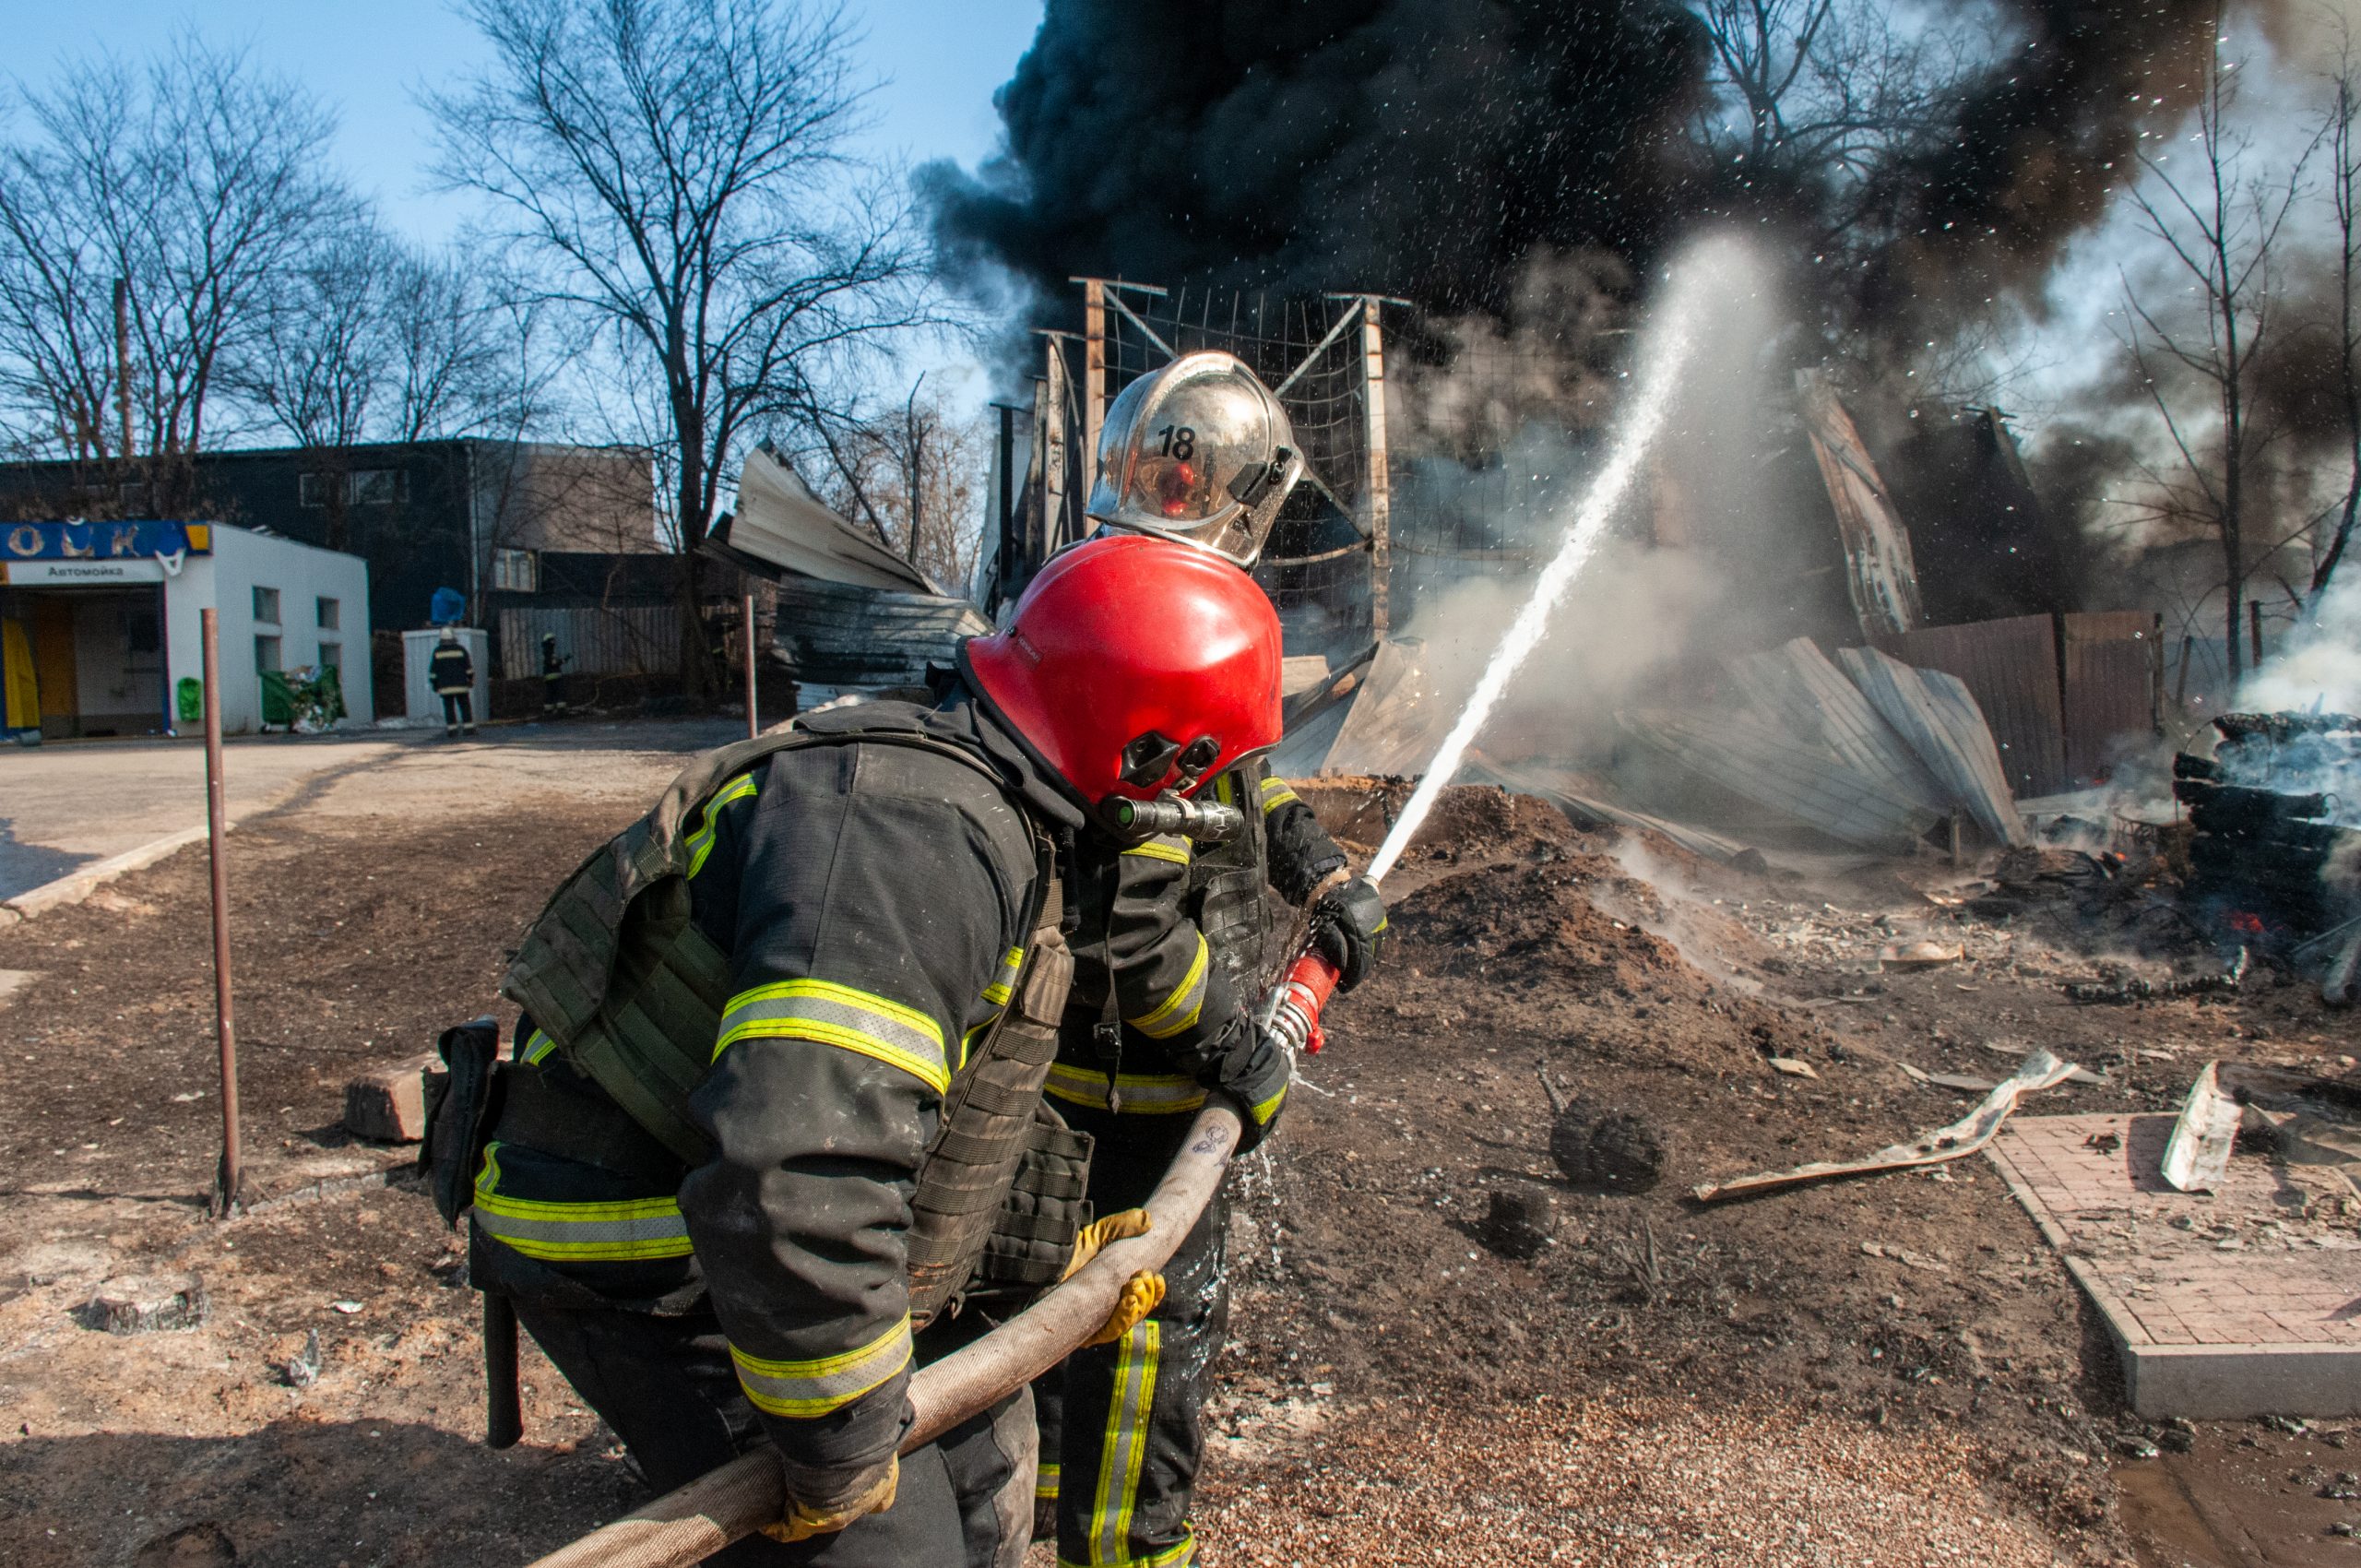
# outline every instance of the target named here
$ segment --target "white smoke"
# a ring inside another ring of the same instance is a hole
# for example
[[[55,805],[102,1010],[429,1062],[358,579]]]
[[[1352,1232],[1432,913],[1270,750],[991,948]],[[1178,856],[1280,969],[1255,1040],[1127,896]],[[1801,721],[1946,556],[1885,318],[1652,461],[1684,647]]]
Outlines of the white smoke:
[[[2251,712],[2318,711],[2361,714],[2361,568],[2348,561],[2311,607],[2280,650],[2241,685],[2238,707]]]

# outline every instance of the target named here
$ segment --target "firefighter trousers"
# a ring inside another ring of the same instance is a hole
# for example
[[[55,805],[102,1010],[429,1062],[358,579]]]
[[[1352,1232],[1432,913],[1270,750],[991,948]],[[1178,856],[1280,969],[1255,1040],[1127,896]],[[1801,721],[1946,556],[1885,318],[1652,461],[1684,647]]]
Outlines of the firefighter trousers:
[[[620,1310],[562,1309],[518,1300],[517,1318],[588,1407],[619,1436],[656,1492],[669,1491],[763,1443],[761,1419],[738,1386],[726,1339],[709,1307],[672,1317]],[[1023,1393],[902,1460],[896,1503],[837,1532],[789,1545],[753,1536],[706,1560],[727,1568],[1016,1568],[1029,1534],[1033,1428],[1030,1403]]]
[[[1157,1310],[1114,1344],[1082,1348],[1033,1385],[1041,1436],[1038,1496],[1043,1514],[1054,1503],[1058,1562],[1062,1565],[1123,1565],[1127,1568],[1184,1568],[1195,1559],[1189,1513],[1203,1448],[1201,1420],[1213,1360],[1226,1337],[1228,1297],[1224,1244],[1228,1209],[1219,1193],[1166,1266],[1167,1296]],[[1103,1215],[1144,1205],[1181,1146],[1192,1114],[1111,1114],[1064,1104],[1059,1108],[1070,1124],[1097,1138],[1088,1186],[1095,1214]]]

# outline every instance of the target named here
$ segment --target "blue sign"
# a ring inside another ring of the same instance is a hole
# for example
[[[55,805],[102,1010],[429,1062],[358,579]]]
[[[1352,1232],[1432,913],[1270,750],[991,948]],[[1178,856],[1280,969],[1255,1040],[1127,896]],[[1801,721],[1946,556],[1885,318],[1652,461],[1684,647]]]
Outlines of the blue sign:
[[[53,521],[0,524],[0,562],[152,559],[210,552],[210,524],[155,520],[103,522]]]

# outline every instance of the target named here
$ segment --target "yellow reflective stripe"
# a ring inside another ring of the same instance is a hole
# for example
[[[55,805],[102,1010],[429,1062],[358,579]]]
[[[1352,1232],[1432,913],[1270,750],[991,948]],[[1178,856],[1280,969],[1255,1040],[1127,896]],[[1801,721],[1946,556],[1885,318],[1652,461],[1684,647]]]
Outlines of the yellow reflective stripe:
[[[1077,1564],[1062,1557],[1057,1559],[1058,1568],[1186,1568],[1194,1563],[1195,1540],[1192,1533],[1183,1541],[1147,1557],[1113,1559],[1101,1562],[1094,1552],[1091,1563]]]
[[[1288,1086],[1283,1084],[1276,1093],[1252,1108],[1252,1112],[1257,1126],[1266,1125],[1277,1111],[1287,1095]]]
[[[1188,841],[1176,836],[1160,836],[1125,849],[1120,852],[1123,855],[1157,860],[1185,866],[1191,863],[1192,854]]]
[[[693,1249],[677,1201],[669,1197],[614,1201],[561,1202],[522,1199],[499,1194],[499,1142],[488,1145],[473,1194],[477,1223],[483,1231],[525,1256],[553,1262],[614,1262],[689,1256]]]
[[[1114,1388],[1087,1537],[1091,1564],[1123,1563],[1146,1443],[1148,1418],[1153,1407],[1160,1344],[1160,1324],[1152,1317],[1137,1324],[1120,1339],[1113,1378]]]
[[[754,988],[733,998],[723,1016],[714,1059],[736,1040],[756,1038],[802,1039],[855,1051],[910,1072],[939,1093],[947,1091],[951,1076],[941,1026],[927,1015],[872,993],[823,980],[803,979]]]
[[[1206,1091],[1193,1079],[1180,1075],[1118,1074],[1115,1084],[1123,1113],[1153,1114],[1194,1111],[1206,1102]],[[1045,1091],[1053,1098],[1089,1108],[1104,1109],[1107,1101],[1107,1074],[1088,1068],[1058,1062],[1051,1066]]]
[[[732,1345],[730,1351],[742,1386],[753,1405],[770,1414],[803,1420],[829,1414],[888,1382],[909,1363],[912,1356],[911,1326],[907,1314],[872,1342],[841,1354],[808,1360],[778,1360],[754,1357]]]
[[[1263,814],[1266,816],[1283,805],[1299,801],[1299,797],[1285,780],[1274,778],[1263,780],[1260,786]]]
[[[547,1057],[555,1048],[555,1041],[542,1030],[537,1028],[527,1037],[519,1060],[528,1064],[537,1064]]]
[[[1226,772],[1218,776],[1214,783],[1217,801],[1226,804],[1235,804],[1237,798],[1233,774]]]
[[[985,1001],[1003,1006],[1009,1001],[1023,964],[1026,949],[1019,946],[1011,948],[1002,960],[993,980],[981,993]]]
[[[1204,1001],[1208,964],[1208,950],[1203,932],[1199,932],[1192,963],[1181,981],[1161,1004],[1145,1015],[1123,1020],[1151,1039],[1164,1039],[1180,1033],[1196,1024]]]
[[[1058,1495],[1061,1471],[1061,1467],[1055,1463],[1038,1466],[1036,1491],[1037,1499],[1048,1501],[1055,1499]]]
[[[697,875],[710,852],[715,840],[719,814],[725,807],[738,801],[754,797],[757,793],[757,786],[753,775],[741,775],[704,807],[700,826],[691,834],[687,841],[690,853],[688,874],[692,880]]]

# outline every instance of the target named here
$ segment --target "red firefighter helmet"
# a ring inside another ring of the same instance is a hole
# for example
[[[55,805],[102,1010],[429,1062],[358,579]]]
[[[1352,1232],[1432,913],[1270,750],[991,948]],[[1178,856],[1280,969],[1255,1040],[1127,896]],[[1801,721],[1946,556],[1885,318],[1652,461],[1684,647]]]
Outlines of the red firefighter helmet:
[[[961,649],[962,667],[981,696],[1084,804],[1094,807],[1112,796],[1148,801],[1169,788],[1182,793],[1281,739],[1281,633],[1271,602],[1241,569],[1208,552],[1145,535],[1099,539],[1062,552],[1047,564],[1023,594],[1005,630],[969,640]]]

